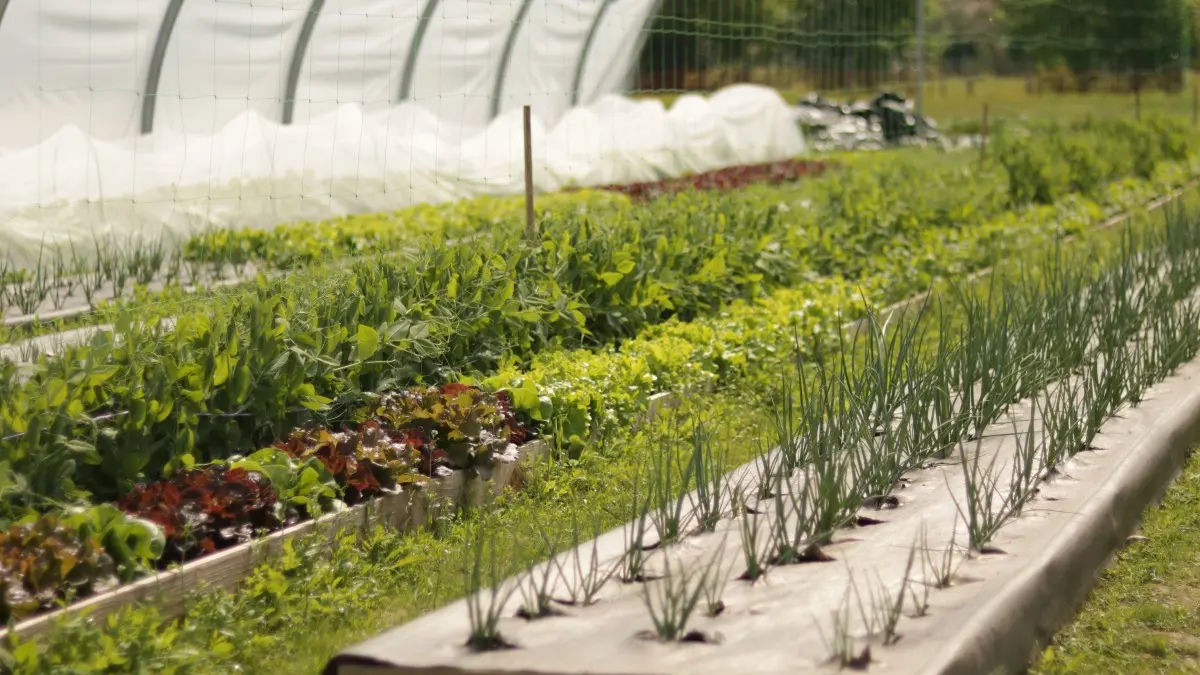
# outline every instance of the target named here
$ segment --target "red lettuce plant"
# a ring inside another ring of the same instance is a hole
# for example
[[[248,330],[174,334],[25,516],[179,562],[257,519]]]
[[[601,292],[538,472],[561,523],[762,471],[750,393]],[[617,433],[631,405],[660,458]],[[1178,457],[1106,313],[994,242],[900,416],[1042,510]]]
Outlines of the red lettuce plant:
[[[827,167],[821,162],[798,160],[785,160],[773,163],[730,167],[683,177],[649,182],[605,186],[601,189],[625,194],[635,201],[643,201],[678,192],[696,190],[711,190],[722,191],[739,189],[748,185],[759,183],[774,185],[797,180],[803,175],[823,173]]]
[[[516,420],[509,398],[497,396],[472,386],[452,383],[446,385],[411,389],[385,396],[373,414],[385,430],[415,432],[425,441],[421,448],[424,470],[431,473],[439,467],[477,472],[489,470],[494,453],[503,451],[510,443],[523,442],[528,437],[528,430]]]
[[[416,430],[384,430],[376,420],[367,420],[356,430],[335,433],[323,428],[298,430],[274,446],[292,456],[301,459],[316,458],[323,464],[343,490],[343,500],[350,506],[401,484],[418,480],[417,467],[422,464],[425,441]]]
[[[11,618],[19,619],[41,610],[51,609],[60,601],[72,596],[84,596],[107,590],[118,583],[114,561],[106,552],[100,537],[68,524],[57,514],[46,514],[31,522],[13,524],[0,533],[0,623],[5,623]]]
[[[219,464],[176,472],[171,476],[146,485],[138,485],[121,499],[120,506],[126,512],[158,524],[163,530],[167,543],[162,562],[181,561],[248,541],[258,534],[276,529],[283,526],[282,509],[274,489],[264,475],[239,468],[229,468]]]

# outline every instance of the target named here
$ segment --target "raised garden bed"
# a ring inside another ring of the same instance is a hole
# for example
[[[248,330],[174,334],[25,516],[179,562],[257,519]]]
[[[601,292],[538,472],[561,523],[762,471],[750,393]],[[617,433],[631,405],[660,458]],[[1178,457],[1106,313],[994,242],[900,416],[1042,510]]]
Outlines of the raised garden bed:
[[[610,403],[608,401],[596,402],[596,407],[594,410],[595,414],[608,416],[610,411],[614,409],[609,407]],[[608,389],[601,389],[601,391],[610,391],[614,393],[619,393],[619,389],[618,384],[614,382],[615,383],[605,383],[605,386],[610,388]],[[568,352],[568,354],[576,354],[575,358],[581,358],[585,360],[591,358],[585,350],[579,350],[578,353],[574,352]],[[625,414],[623,413],[613,416],[617,419],[620,420],[622,424],[627,424],[628,420]],[[532,387],[532,394],[535,399],[542,390],[537,387]],[[526,391],[524,395],[528,397],[531,391]],[[364,344],[370,340],[365,341],[356,341]],[[643,385],[638,384],[639,392]],[[705,363],[704,368],[708,368],[709,364]],[[559,400],[556,397],[555,404],[557,405]],[[560,396],[560,393],[555,393],[554,396]],[[367,359],[359,359],[365,363]],[[685,326],[680,325],[681,331]],[[567,384],[569,387],[571,383],[568,380]],[[662,343],[669,346],[670,346],[670,343]],[[709,379],[708,382],[714,381],[713,379]],[[697,347],[700,347],[699,343],[697,343]],[[371,337],[368,333],[367,338]],[[556,388],[560,385],[555,384]],[[723,354],[721,358],[725,358]],[[654,358],[662,358],[657,356]],[[648,357],[640,357],[644,359]],[[633,398],[638,398],[639,395]],[[354,345],[354,342],[350,343]],[[352,363],[352,361],[346,363]],[[495,386],[494,384],[489,386]]]
[[[95,611],[97,616],[129,603],[151,599],[162,607],[167,618],[184,611],[185,597],[203,581],[209,585],[225,588],[235,587],[256,564],[278,553],[284,541],[322,529],[332,534],[339,528],[377,522],[395,526],[418,525],[424,521],[424,507],[430,494],[452,495],[462,490],[462,475],[457,472],[451,477],[434,481],[435,488],[420,487],[415,494],[422,498],[414,503],[409,492],[401,490],[381,495],[373,506],[361,505],[344,512],[327,515],[316,521],[308,521],[277,532],[264,539],[248,543],[187,564],[180,568],[156,574],[133,584],[77,603],[66,610],[40,616],[17,625],[16,634],[32,636],[64,615]],[[676,400],[671,394],[663,393],[650,397],[647,414],[651,416],[674,405]],[[545,443],[535,443],[521,449],[522,455],[539,455],[547,450]],[[924,297],[919,296],[884,310],[885,314],[900,310]],[[1178,192],[1151,203],[1150,208],[1157,208],[1179,196]],[[497,488],[509,484],[509,480],[502,474],[497,477]],[[861,329],[864,325],[860,321],[848,324],[847,329]],[[1124,216],[1105,222],[1106,228],[1123,220]],[[508,471],[513,465],[503,462],[500,471]],[[479,495],[479,487],[472,487],[473,494]],[[481,503],[476,496],[468,504]]]
[[[299,523],[263,537],[148,576],[105,593],[83,599],[62,609],[36,615],[0,632],[0,641],[10,634],[30,639],[68,616],[85,614],[97,620],[118,609],[137,603],[151,603],[158,607],[164,620],[185,615],[189,596],[207,589],[235,590],[258,564],[279,556],[288,542],[312,536],[327,536],[330,541],[349,532],[368,531],[377,526],[411,530],[426,526],[437,511],[483,506],[506,489],[519,489],[523,482],[524,466],[538,461],[549,454],[551,443],[540,439],[527,443],[497,465],[491,479],[486,481],[478,477],[467,479],[466,472],[460,471],[422,483],[411,483],[344,510]]]
[[[957,340],[923,348],[926,335],[943,335],[950,326],[940,318],[886,331],[876,322],[859,370],[823,369],[781,409],[780,448],[727,476],[709,474],[702,441],[681,457],[655,460],[630,506],[632,522],[507,580],[497,577],[495,534],[480,534],[467,598],[339,655],[327,674],[468,672],[635,673],[815,672],[833,666],[907,673],[975,673],[1017,670],[1084,596],[1096,571],[1133,528],[1142,509],[1162,491],[1200,433],[1200,361],[1185,362],[1200,352],[1200,256],[1195,252],[1200,218],[1116,253],[1085,252],[1070,266],[1033,262],[1026,273],[963,299],[965,322]],[[1095,276],[1087,271],[1089,258],[1107,259]]]
[[[319,223],[288,224],[268,230],[224,230],[202,233],[179,245],[163,240],[96,241],[81,250],[47,250],[36,268],[11,270],[0,258],[0,317],[7,328],[79,317],[106,303],[134,298],[138,293],[152,296],[171,292],[183,296],[201,290],[246,283],[263,274],[329,261],[327,256],[349,257],[413,246],[425,237],[454,240],[486,234],[497,226],[519,227],[521,202],[516,199],[481,198],[462,205],[420,205],[395,214],[355,216]],[[802,160],[785,160],[766,164],[727,167],[686,177],[649,182],[605,186],[587,191],[573,191],[542,198],[542,207],[562,211],[612,208],[614,199],[597,195],[596,190],[622,194],[638,202],[685,190],[732,190],[755,184],[776,185],[825,172],[826,162]]]
[[[100,523],[75,524],[69,511],[14,525],[6,534],[1,581],[5,594],[1,610],[19,622],[10,630],[21,637],[35,634],[65,615],[87,612],[96,617],[130,603],[149,600],[158,603],[167,618],[183,613],[187,595],[204,585],[233,589],[261,560],[279,553],[286,541],[323,531],[332,539],[339,531],[381,525],[409,529],[425,526],[434,510],[479,507],[506,489],[521,487],[521,466],[547,455],[551,446],[516,419],[504,395],[491,395],[464,384],[399,392],[382,398],[355,430],[301,429],[252,456],[193,467],[178,467],[167,478],[135,485],[103,513]],[[72,545],[90,551],[91,568],[70,564]],[[85,595],[62,610],[48,611],[54,604],[82,591]],[[41,534],[42,523],[61,527],[55,533]],[[120,578],[131,582],[105,590]]]

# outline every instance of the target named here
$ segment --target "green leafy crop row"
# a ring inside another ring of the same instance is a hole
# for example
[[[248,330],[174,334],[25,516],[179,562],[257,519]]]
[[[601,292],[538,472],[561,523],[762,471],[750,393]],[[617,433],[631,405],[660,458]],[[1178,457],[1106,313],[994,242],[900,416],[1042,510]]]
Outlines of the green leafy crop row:
[[[1070,193],[1091,195],[1112,181],[1127,177],[1150,178],[1160,162],[1185,160],[1190,151],[1192,130],[1178,121],[1152,120],[1144,123],[1119,119],[1115,120],[1092,120],[1066,125],[1045,122],[1032,130],[1002,125],[992,151],[1009,176],[1009,201],[1015,205],[1030,202],[1049,204]]]
[[[926,290],[937,280],[956,277],[986,267],[1019,251],[1033,250],[1095,225],[1115,208],[1133,209],[1183,181],[1182,167],[1163,165],[1155,181],[1132,180],[1114,184],[1102,193],[1101,203],[1075,196],[1050,206],[1035,206],[1003,214],[971,228],[930,229],[914,240],[898,238],[861,263],[864,271],[854,280],[838,276],[820,277],[797,288],[784,288],[752,301],[735,301],[717,315],[684,322],[673,319],[647,328],[636,338],[607,349],[552,352],[536,356],[528,369],[512,363],[483,381],[484,387],[509,389],[517,406],[546,424],[577,449],[592,433],[617,431],[631,424],[655,392],[719,387],[774,375],[760,371],[760,365],[791,349],[795,335],[807,338],[805,344],[816,347],[822,339],[835,336],[841,323],[863,316],[867,308],[888,305]]]
[[[403,246],[413,246],[423,240],[448,241],[498,229],[508,232],[524,226],[524,203],[522,198],[483,197],[443,204],[422,204],[391,213],[356,215],[325,221],[289,223],[268,229],[214,229],[194,236],[183,244],[183,255],[186,260],[222,265],[227,264],[237,266],[252,261],[283,269],[307,266],[333,258],[391,252]],[[554,213],[602,214],[627,209],[631,203],[628,197],[608,191],[582,191],[571,193],[556,193],[539,198],[539,210]]]
[[[429,242],[412,253],[358,261],[347,269],[313,270],[268,282],[177,317],[172,330],[127,314],[113,332],[27,367],[0,369],[0,481],[7,518],[61,504],[116,498],[138,480],[152,480],[189,462],[201,463],[250,452],[308,423],[343,424],[378,393],[430,380],[450,381],[464,374],[510,372],[540,354],[556,355],[563,349],[609,345],[669,319],[682,322],[709,315],[737,300],[749,300],[832,273],[863,282],[866,275],[902,271],[914,258],[923,261],[908,288],[946,271],[957,247],[977,248],[971,238],[995,232],[990,220],[1003,217],[1008,205],[994,193],[1006,180],[1000,170],[979,171],[952,161],[938,164],[896,156],[895,161],[799,189],[752,188],[729,194],[682,194],[600,217],[583,208],[550,213],[542,219],[540,245],[530,247],[518,237],[489,237],[490,244]],[[566,415],[568,437],[585,434],[579,412]],[[669,360],[670,346],[658,352]]]
[[[612,349],[553,352],[537,356],[531,369],[508,364],[489,385],[511,387],[514,402],[547,418],[546,423],[566,432],[572,416],[583,420],[579,431],[586,436],[592,428],[630,438],[628,427],[653,391],[709,385],[774,384],[787,359],[793,336],[831,337],[844,320],[861,314],[862,303],[879,305],[907,294],[913,285],[928,285],[932,277],[895,274],[914,247],[912,243],[899,243],[882,251],[877,270],[857,280],[826,279],[752,300],[734,302],[717,316],[688,322],[669,320]],[[224,631],[232,620],[208,621],[203,611],[164,632],[146,629],[156,625],[152,608],[128,612],[103,627],[75,627],[53,636],[49,653],[30,643],[20,645],[22,662],[33,668],[72,668],[72,672],[131,672],[148,664],[171,664],[187,672],[215,670],[257,658]],[[405,547],[379,547],[374,539],[354,550],[361,566],[338,559],[297,583],[295,574],[308,574],[295,565],[293,552],[279,565],[260,570],[244,591],[245,601],[224,596],[204,606],[237,607],[238,615],[270,618],[237,623],[266,644],[298,629],[288,621],[308,621],[316,611],[324,624],[350,601],[332,588],[354,588],[353,596],[367,597],[373,591],[360,570],[371,569],[377,580],[379,566],[416,579],[397,592],[423,597],[413,603],[427,602],[429,570],[422,565],[412,576],[402,571],[414,562],[404,557]],[[1052,207],[1028,209],[1021,216],[1000,216],[974,229],[979,235],[962,234],[922,248],[930,258],[945,261],[941,273],[956,275],[1062,235],[1059,217],[1067,219],[1066,232],[1082,228],[1085,214],[1104,214],[1102,205],[1072,200]],[[88,670],[81,636],[105,635],[104,665]],[[1159,187],[1139,182],[1112,189],[1117,199],[1152,193]],[[313,594],[342,599],[327,607],[306,601]],[[575,489],[567,484],[539,486],[545,494]],[[623,453],[625,442],[601,445]],[[396,597],[374,601],[394,608]],[[430,550],[441,551],[451,544],[437,542]],[[611,484],[601,489],[606,493],[621,489]]]

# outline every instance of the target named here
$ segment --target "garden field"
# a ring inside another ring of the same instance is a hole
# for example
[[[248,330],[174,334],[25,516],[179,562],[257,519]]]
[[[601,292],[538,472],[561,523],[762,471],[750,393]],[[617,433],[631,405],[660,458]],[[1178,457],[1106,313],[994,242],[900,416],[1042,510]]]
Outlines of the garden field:
[[[0,642],[0,668],[24,673],[319,672],[340,650],[485,588],[632,520],[657,542],[654,555],[620,555],[628,588],[651,579],[640,567],[689,534],[737,520],[726,560],[753,581],[773,567],[819,558],[845,527],[867,527],[859,512],[864,501],[887,502],[906,476],[936,460],[962,459],[964,551],[985,552],[1003,526],[1020,515],[1042,479],[1092,445],[1107,419],[1196,355],[1200,218],[1193,192],[1200,175],[1200,147],[1180,122],[1095,120],[1067,124],[1009,123],[997,128],[986,155],[913,149],[744,168],[676,181],[540,196],[535,238],[528,239],[520,200],[488,199],[262,230],[211,230],[183,242],[95,242],[86,250],[50,253],[36,268],[1,268],[9,348],[0,355],[0,617],[10,628]],[[402,499],[411,517],[424,499],[422,523],[287,539],[242,578],[209,589],[198,579],[182,603],[148,595],[89,614],[62,610],[189,567],[333,513],[364,514]],[[684,636],[702,584],[719,597],[711,567],[645,584],[650,627],[667,643]],[[1023,400],[1042,420],[1001,480],[969,449]],[[468,640],[484,657],[503,640],[496,594],[473,603],[469,631],[427,650],[435,655]],[[536,445],[544,455],[492,503],[471,502],[461,488],[503,476]],[[856,637],[844,623],[831,655],[848,667],[889,640],[883,628]],[[725,482],[726,471],[750,461],[762,464],[754,509]],[[549,614],[549,595],[529,583],[521,585],[525,615]],[[899,317],[879,310],[928,291],[937,303]],[[684,525],[682,494],[694,490],[694,522]],[[455,509],[437,501],[450,484],[460,485]],[[1168,217],[1144,207],[1170,194]],[[696,590],[692,609],[680,615],[676,602]],[[29,346],[66,329],[76,336]]]

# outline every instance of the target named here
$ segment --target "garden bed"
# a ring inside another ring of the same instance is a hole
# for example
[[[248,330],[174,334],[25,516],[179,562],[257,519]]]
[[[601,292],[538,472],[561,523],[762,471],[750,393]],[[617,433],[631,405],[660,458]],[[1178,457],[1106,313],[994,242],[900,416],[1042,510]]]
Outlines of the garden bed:
[[[469,630],[465,602],[454,604],[339,655],[326,670],[327,675],[446,672],[599,673],[776,673],[823,672],[837,665],[829,643],[838,638],[837,617],[848,617],[853,645],[846,661],[859,659],[873,671],[927,675],[1021,672],[1033,650],[1045,643],[1085,597],[1094,577],[1137,525],[1141,513],[1167,485],[1200,433],[1200,363],[1192,363],[1147,393],[1147,400],[1130,414],[1109,421],[1096,439],[1099,448],[1064,465],[1065,477],[1045,485],[1025,516],[1013,522],[992,541],[995,553],[968,555],[969,534],[955,504],[966,500],[960,486],[951,498],[946,485],[963,486],[962,467],[944,465],[907,474],[898,507],[861,513],[884,524],[841,534],[821,551],[832,560],[772,570],[754,587],[731,578],[722,599],[726,607],[719,617],[695,620],[694,629],[714,640],[711,644],[665,644],[638,636],[638,630],[653,631],[638,587],[609,587],[593,610],[561,609],[568,616],[529,623],[515,616],[521,598],[507,605],[499,630],[517,648],[477,654],[461,647]],[[894,645],[883,646],[881,633],[869,644],[856,591],[868,612],[879,610],[883,593],[908,592],[908,581],[937,587],[939,574],[952,573],[947,587],[932,590],[918,618],[909,595]],[[675,559],[680,566],[704,567],[715,557],[742,568],[739,526],[729,523],[716,532],[688,540]],[[596,540],[595,549],[603,562],[620,559],[628,535],[624,528]],[[990,433],[1003,434],[1029,417],[1027,410],[991,428]],[[594,545],[563,556],[562,565],[571,570],[576,554],[590,559]],[[755,479],[757,470],[750,465],[734,478]],[[907,570],[908,554],[917,546],[916,570]],[[990,442],[982,461],[1005,448]],[[409,649],[418,638],[427,649]],[[556,593],[567,584],[556,580]]]
[[[276,555],[294,538],[325,530],[331,539],[341,530],[381,524],[408,530],[426,525],[432,512],[484,506],[494,495],[521,484],[520,466],[549,454],[550,445],[518,420],[506,394],[490,394],[464,384],[406,390],[385,396],[364,411],[365,419],[350,430],[335,431],[322,427],[297,429],[270,447],[246,456],[199,465],[189,460],[161,479],[135,483],[118,499],[89,508],[81,507],[24,519],[0,533],[5,559],[1,610],[7,620],[20,620],[13,633],[30,636],[63,616],[85,612],[100,616],[122,605],[148,599],[158,602],[167,618],[181,614],[187,594],[207,583],[222,588],[234,588],[261,560]],[[65,610],[48,612],[55,602],[71,602]]]
[[[64,610],[35,617],[18,625],[14,634],[25,636],[33,635],[65,615],[92,612],[98,617],[117,607],[150,598],[161,607],[165,618],[173,617],[184,610],[186,596],[203,580],[214,587],[233,588],[258,563],[279,553],[282,543],[300,535],[323,529],[332,533],[344,525],[363,524],[366,512],[378,511],[377,522],[394,525],[402,524],[409,516],[410,495],[405,491],[397,491],[394,495],[383,495],[375,507],[361,505],[344,512],[327,515],[316,521],[308,521],[273,534],[261,540],[252,541],[153,576],[96,597],[81,601]],[[456,472],[452,477],[435,481],[432,490],[419,488],[417,495],[442,494],[459,490],[462,483],[462,472]],[[672,394],[664,392],[650,397],[647,403],[647,414],[652,416],[675,405],[678,399]],[[1152,202],[1149,208],[1157,208],[1179,196],[1181,191]],[[920,296],[883,310],[887,314],[920,300]],[[542,441],[529,446],[534,454],[544,453],[547,446]],[[1120,216],[1105,223],[1102,227],[1113,226],[1128,216]],[[420,510],[412,518],[412,522],[419,525],[424,517]],[[854,329],[862,328],[861,320],[850,324],[845,328]],[[501,475],[497,486],[507,485],[509,481]]]
[[[67,617],[85,614],[97,621],[118,609],[136,603],[151,603],[158,608],[163,619],[171,619],[186,614],[188,599],[197,593],[213,589],[235,590],[257,565],[283,554],[284,547],[302,538],[322,535],[332,545],[335,539],[348,533],[369,531],[378,526],[411,531],[426,526],[437,512],[484,506],[507,489],[520,489],[525,464],[535,463],[548,455],[551,448],[550,442],[538,439],[521,446],[515,454],[498,464],[489,482],[476,477],[467,480],[464,470],[424,483],[409,484],[347,509],[302,522],[266,536],[148,576],[108,592],[85,598],[62,609],[36,615],[0,631],[0,641],[11,634],[28,640]]]
[[[496,534],[480,533],[467,598],[335,657],[325,672],[340,675],[392,672],[655,673],[808,672],[834,665],[909,673],[975,673],[1018,670],[1082,599],[1098,570],[1134,527],[1141,512],[1165,487],[1200,434],[1200,361],[1184,362],[1200,351],[1200,257],[1194,252],[1200,219],[1190,224],[1115,252],[1082,254],[1072,266],[1034,264],[1011,279],[965,298],[960,340],[921,351],[927,335],[944,335],[950,323],[886,330],[874,321],[860,370],[823,369],[793,390],[797,404],[777,408],[782,445],[724,478],[696,468],[711,464],[695,431],[682,457],[653,460],[628,510],[635,518],[624,526],[506,580],[496,575]],[[1085,270],[1096,256],[1107,261],[1095,277]]]
[[[579,452],[598,429],[627,432],[634,413],[664,400],[653,392],[733,383],[760,370],[756,363],[781,343],[781,326],[799,327],[802,335],[836,318],[838,308],[853,307],[853,298],[864,299],[852,284],[820,279],[801,288],[727,306],[720,315],[709,318],[699,311],[693,324],[672,319],[661,325],[662,316],[639,319],[646,335],[623,341],[620,349],[553,349],[542,353],[534,346],[522,346],[520,354],[534,354],[531,367],[506,365],[484,383],[487,389],[512,389],[525,413],[545,415],[544,402],[552,404],[555,425],[545,426],[572,452]],[[927,281],[952,272],[958,264],[972,268],[1035,242],[1085,228],[1096,221],[1092,206],[1076,214],[1070,205],[1024,209],[978,228],[964,227],[962,239],[940,224],[935,245],[921,241],[928,252],[943,251],[945,263],[914,276],[895,276],[892,263],[911,266],[913,242],[901,236],[894,246],[873,230],[868,238],[887,260],[855,259],[854,270],[875,299],[891,299],[928,285]],[[297,381],[289,368],[290,387],[319,385],[319,396],[340,390],[341,383],[362,377],[361,391],[378,390],[376,384],[392,362],[405,363],[399,351],[381,358],[379,351],[387,328],[363,330],[363,324],[378,325],[356,316],[348,326],[352,335],[356,324],[360,333],[332,347],[314,347],[314,354],[331,354],[342,366],[327,369],[321,358],[312,361],[304,378]],[[249,410],[229,394],[236,389],[232,369],[223,372],[227,384],[210,389],[212,403],[194,409],[211,418],[250,419],[262,404],[261,426],[267,419],[278,425],[280,406],[258,396]],[[252,368],[266,367],[276,356],[260,355],[253,339],[248,345],[231,343],[225,368],[250,357]],[[906,204],[899,221],[886,226],[899,233],[911,230],[937,203]],[[857,214],[835,228],[851,242],[866,232],[858,227],[876,219],[869,214]],[[820,244],[832,259],[815,259],[811,265],[819,270],[838,269],[837,247]],[[222,351],[216,350],[217,359],[200,363],[205,376],[220,380]],[[205,454],[231,447],[219,434],[198,445]],[[330,406],[298,390],[292,390],[323,416]],[[596,317],[605,317],[603,301],[585,310]],[[613,290],[621,297],[641,292],[638,286]],[[290,294],[281,302],[303,304],[302,294]],[[292,333],[301,344],[310,337],[303,329]],[[142,339],[141,351],[150,345],[135,331],[125,331],[135,340]],[[303,316],[289,312],[275,319],[291,321]],[[266,288],[254,301],[272,300]],[[62,363],[77,370],[85,359]],[[345,378],[346,367],[362,368]],[[217,428],[206,423],[200,427],[210,433]],[[608,328],[608,339],[623,332]],[[340,400],[331,406],[338,411],[345,405]],[[845,201],[858,192],[840,194]],[[185,427],[195,424],[179,416]],[[139,432],[137,425],[122,430]],[[952,237],[953,246],[941,239]],[[352,394],[360,385],[351,384]]]
[[[426,237],[454,240],[486,233],[481,223],[518,223],[520,199],[483,198],[462,205],[418,206],[390,215],[353,216],[324,223],[287,224],[267,230],[220,230],[198,234],[179,245],[163,240],[95,241],[82,252],[50,249],[34,269],[9,269],[0,263],[0,316],[7,328],[76,318],[102,305],[141,294],[153,296],[173,291],[180,297],[202,290],[247,283],[259,275],[329,260],[316,252],[312,241],[334,255],[355,256],[413,245]],[[602,208],[613,200],[595,194],[597,190],[622,194],[637,202],[687,190],[727,191],[754,185],[777,185],[824,173],[828,167],[824,161],[788,160],[766,164],[735,166],[679,178],[601,187],[540,198],[542,208],[566,209],[575,204]]]

